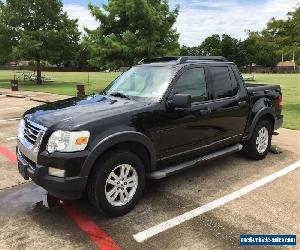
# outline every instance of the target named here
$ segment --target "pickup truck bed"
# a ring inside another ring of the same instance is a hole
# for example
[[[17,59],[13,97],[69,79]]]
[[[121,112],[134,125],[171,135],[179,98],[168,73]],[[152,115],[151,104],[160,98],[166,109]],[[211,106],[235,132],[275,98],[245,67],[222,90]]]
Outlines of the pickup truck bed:
[[[246,83],[245,85],[248,92],[249,93],[253,93],[261,91],[269,91],[273,90],[279,93],[281,92],[281,90],[280,85],[278,85],[259,83],[254,84],[250,83]]]

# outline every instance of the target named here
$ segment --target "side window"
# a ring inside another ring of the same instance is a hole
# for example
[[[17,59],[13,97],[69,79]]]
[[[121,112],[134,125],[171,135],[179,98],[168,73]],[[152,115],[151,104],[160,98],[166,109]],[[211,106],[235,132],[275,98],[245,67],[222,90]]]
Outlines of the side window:
[[[174,91],[176,93],[183,94],[187,94],[191,95],[192,98],[192,102],[199,102],[207,100],[207,89],[206,82],[205,73],[203,68],[192,68],[183,73],[180,77],[175,84]]]
[[[231,84],[231,80],[228,67],[220,66],[221,67],[214,66],[216,67],[211,67],[212,81],[212,85],[215,99],[229,97],[233,96],[232,88]]]
[[[231,83],[232,87],[233,95],[234,97],[238,92],[239,88],[238,87],[238,83],[235,76],[233,69],[231,67],[229,68],[230,72]]]

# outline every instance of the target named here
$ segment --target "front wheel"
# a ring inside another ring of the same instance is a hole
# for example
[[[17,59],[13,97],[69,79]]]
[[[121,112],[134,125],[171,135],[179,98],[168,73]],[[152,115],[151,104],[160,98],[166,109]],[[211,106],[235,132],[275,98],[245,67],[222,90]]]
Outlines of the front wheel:
[[[252,159],[259,160],[264,159],[268,153],[269,150],[271,145],[272,131],[272,127],[269,121],[265,120],[260,120],[262,121],[259,121],[255,128],[251,138],[250,139],[250,140],[245,143],[244,148],[244,152],[248,157]]]
[[[120,216],[130,211],[137,203],[143,192],[145,184],[145,170],[141,160],[134,154],[127,151],[115,150],[102,157],[96,162],[95,169],[92,173],[91,179],[88,186],[89,192],[89,197],[91,201],[98,209],[98,210],[106,215],[113,216]]]

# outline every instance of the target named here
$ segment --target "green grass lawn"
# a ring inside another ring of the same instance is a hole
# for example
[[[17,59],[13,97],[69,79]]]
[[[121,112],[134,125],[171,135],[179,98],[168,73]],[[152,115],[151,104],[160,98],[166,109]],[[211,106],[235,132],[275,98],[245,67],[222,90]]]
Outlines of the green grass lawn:
[[[86,84],[86,90],[87,94],[101,91],[105,87],[121,73],[117,72],[106,73],[102,72],[89,72],[89,85],[88,82],[88,72],[46,72],[42,75],[44,75],[52,80],[51,82],[47,82],[42,85],[37,85],[31,81],[19,81],[19,90],[26,90],[59,94],[72,95],[76,96],[76,85],[80,83]],[[0,88],[10,88],[10,80],[14,78],[14,72],[12,71],[0,70]]]
[[[271,84],[280,84],[282,90],[283,96],[283,106],[284,122],[283,127],[291,129],[300,129],[300,74],[254,74],[255,76],[256,82],[266,83]]]
[[[46,76],[51,78],[54,82],[49,82],[42,85],[37,85],[32,82],[28,81],[27,82],[21,81],[19,85],[20,90],[27,90],[70,95],[76,95],[76,84],[83,83],[86,85],[86,91],[88,94],[101,91],[108,84],[120,74],[119,72],[106,73],[102,72],[91,72],[89,78],[89,85],[88,82],[88,72],[44,72]],[[273,84],[280,84],[282,89],[283,95],[284,107],[283,112],[284,116],[284,127],[292,129],[300,129],[300,74],[254,74],[257,82]],[[0,88],[10,88],[10,80],[13,79],[13,71],[0,71]]]

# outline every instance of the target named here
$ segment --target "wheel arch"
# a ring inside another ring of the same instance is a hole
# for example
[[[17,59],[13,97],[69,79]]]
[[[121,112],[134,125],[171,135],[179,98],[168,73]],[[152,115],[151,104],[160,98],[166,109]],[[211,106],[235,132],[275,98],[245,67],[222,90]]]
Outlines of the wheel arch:
[[[262,109],[258,112],[257,112],[252,121],[251,125],[249,129],[249,132],[247,136],[246,140],[249,140],[252,136],[255,128],[257,124],[260,120],[266,120],[270,122],[271,124],[272,130],[274,129],[275,119],[272,108],[267,107],[263,109]]]
[[[81,176],[88,176],[92,169],[94,164],[98,158],[102,156],[107,152],[114,149],[122,149],[127,150],[136,154],[142,160],[145,167],[146,172],[153,170],[155,168],[156,160],[156,152],[153,144],[149,138],[145,135],[141,133],[132,131],[124,131],[122,132],[118,132],[113,134],[98,141],[95,145],[91,151],[84,164],[81,171]]]

